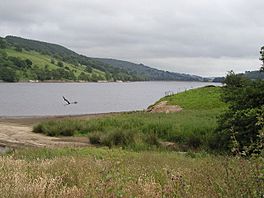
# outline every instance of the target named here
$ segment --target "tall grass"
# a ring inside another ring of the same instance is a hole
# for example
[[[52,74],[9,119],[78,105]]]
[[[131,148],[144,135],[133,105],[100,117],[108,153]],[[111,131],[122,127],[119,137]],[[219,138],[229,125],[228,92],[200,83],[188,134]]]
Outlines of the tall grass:
[[[168,153],[164,152],[140,152],[140,153],[116,149],[87,148],[71,149],[63,148],[65,149],[35,149],[19,150],[4,156],[0,156],[0,193],[1,197],[65,197],[142,197],[200,197],[259,197],[263,196],[264,183],[259,181],[257,177],[259,173],[259,161],[219,156],[192,154],[185,155],[172,152]]]

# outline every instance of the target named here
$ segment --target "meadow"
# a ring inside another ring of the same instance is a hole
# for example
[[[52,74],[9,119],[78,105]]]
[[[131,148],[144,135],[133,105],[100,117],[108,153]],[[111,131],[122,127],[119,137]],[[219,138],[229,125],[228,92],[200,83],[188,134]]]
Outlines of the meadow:
[[[264,188],[260,171],[261,163],[260,159],[253,159],[249,160],[240,158],[221,156],[214,156],[203,153],[187,153],[146,151],[142,152],[137,152],[120,149],[97,148],[91,147],[92,148],[34,149],[26,149],[13,151],[0,157],[0,193],[1,197],[65,197],[169,197],[262,197]]]
[[[169,104],[178,105],[184,109],[180,112],[172,113],[160,113],[138,112],[125,113],[101,118],[86,120],[66,119],[53,121],[43,122],[34,127],[34,132],[41,133],[51,136],[89,136],[91,144],[105,145],[111,147],[116,146],[120,146],[137,150],[153,149],[153,147],[160,147],[169,143],[171,149],[185,151],[189,149],[202,150],[208,150],[214,136],[214,131],[217,126],[217,118],[225,109],[226,105],[220,101],[221,87],[204,87],[191,90],[163,98],[161,100],[166,100]]]

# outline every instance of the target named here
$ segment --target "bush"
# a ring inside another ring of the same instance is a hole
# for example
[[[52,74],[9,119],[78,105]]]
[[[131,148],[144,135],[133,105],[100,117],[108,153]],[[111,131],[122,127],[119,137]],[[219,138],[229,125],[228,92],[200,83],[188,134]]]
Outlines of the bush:
[[[101,144],[102,134],[103,133],[97,132],[93,132],[88,135],[91,145],[92,144]]]
[[[10,82],[14,82],[18,81],[18,78],[14,69],[6,67],[7,68],[0,68],[0,79],[4,80],[2,81]]]
[[[143,140],[144,138],[144,142],[149,145],[161,146],[160,145],[160,143],[158,138],[156,134],[151,133],[149,134],[145,134]]]
[[[111,148],[113,146],[125,146],[131,145],[135,143],[135,137],[134,133],[130,131],[126,131],[122,130],[118,129],[120,130],[113,131],[108,133],[104,136],[102,140],[102,144],[107,146]]]
[[[49,122],[44,122],[33,127],[33,131],[37,133],[41,133],[45,134],[49,136],[73,136],[76,130],[76,126],[71,124],[71,122],[59,121],[47,121]]]
[[[60,67],[64,67],[64,66],[63,62],[59,61],[58,61],[57,65]]]
[[[201,146],[202,142],[201,137],[199,135],[191,134],[187,141],[187,145],[192,148],[195,148],[196,149]]]
[[[219,119],[219,125],[217,129],[215,134],[214,143],[211,143],[211,147],[219,149],[230,150],[233,148],[233,140],[235,140],[237,144],[236,146],[240,153],[241,152],[251,145],[255,144],[259,139],[258,135],[260,130],[261,130],[261,126],[257,124],[258,122],[258,115],[261,114],[262,109],[261,108],[264,104],[264,81],[259,80],[253,81],[246,79],[240,75],[236,75],[232,72],[225,78],[226,85],[223,90],[222,100],[229,104],[229,108]],[[252,147],[252,152],[254,149]]]

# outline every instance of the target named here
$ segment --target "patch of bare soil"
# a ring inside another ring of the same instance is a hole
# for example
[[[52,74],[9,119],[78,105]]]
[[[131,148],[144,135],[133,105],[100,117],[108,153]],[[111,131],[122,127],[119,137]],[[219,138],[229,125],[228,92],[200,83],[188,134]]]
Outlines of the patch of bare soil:
[[[109,113],[105,114],[82,115],[70,116],[52,116],[20,117],[0,117],[0,148],[9,147],[13,148],[26,147],[70,147],[74,146],[75,147],[90,146],[88,137],[50,137],[40,134],[32,132],[33,126],[40,122],[44,121],[64,119],[81,119],[88,120],[94,118],[106,116],[110,116],[114,114],[119,114],[117,113]]]
[[[176,105],[169,105],[168,106],[167,101],[162,101],[153,106],[147,109],[147,112],[160,113],[164,112],[165,113],[179,112],[183,110],[182,109],[180,106]]]
[[[43,116],[21,117],[0,117],[0,152],[1,154],[1,149],[5,149],[5,147],[17,148],[24,147],[74,147],[91,146],[88,137],[51,137],[36,133],[32,132],[33,126],[41,122],[46,121],[68,119],[77,119],[88,120],[94,118],[105,117],[122,114],[118,112],[116,113],[110,113],[94,114],[80,115],[58,116]],[[166,105],[160,104],[157,108],[157,106],[150,112],[173,112],[180,111],[178,106],[176,109],[175,106]],[[163,111],[160,111],[159,108],[163,109]]]
[[[40,134],[34,133],[32,132],[32,128],[30,126],[26,126],[10,123],[0,123],[0,145],[4,146],[17,148],[18,147],[55,147],[76,146],[85,146],[89,145],[89,143],[88,138],[84,139],[83,137],[82,141],[77,141],[72,138],[71,139],[63,138],[50,137]]]

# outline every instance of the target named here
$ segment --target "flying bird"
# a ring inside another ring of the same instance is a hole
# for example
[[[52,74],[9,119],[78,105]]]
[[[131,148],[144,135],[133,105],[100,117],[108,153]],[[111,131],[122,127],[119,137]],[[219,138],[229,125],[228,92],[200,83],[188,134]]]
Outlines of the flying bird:
[[[75,102],[71,102],[63,96],[63,99],[67,104],[64,105],[76,104],[79,102],[73,101]]]

